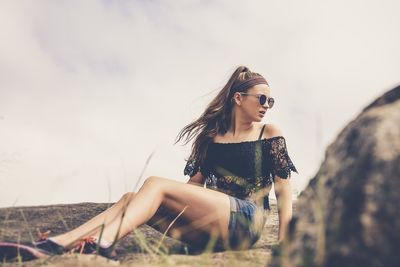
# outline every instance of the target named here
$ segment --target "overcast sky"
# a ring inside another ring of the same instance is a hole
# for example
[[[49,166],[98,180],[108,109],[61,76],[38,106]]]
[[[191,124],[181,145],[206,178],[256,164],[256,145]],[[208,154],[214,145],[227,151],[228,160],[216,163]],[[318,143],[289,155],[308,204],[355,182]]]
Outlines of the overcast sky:
[[[184,159],[189,155],[191,143],[173,145],[176,136],[183,127],[200,116],[209,102],[224,85],[237,66],[244,65],[266,77],[277,103],[262,121],[275,124],[283,131],[290,155],[300,174],[291,176],[296,191],[301,191],[317,170],[323,158],[325,148],[348,122],[355,118],[361,109],[382,93],[400,83],[400,64],[400,1],[337,0],[333,1],[99,1],[67,1],[0,1],[0,206],[116,201],[124,192],[134,190],[141,173],[143,179],[152,175],[183,181],[189,179],[183,175]],[[154,152],[153,156],[142,174],[147,158]]]

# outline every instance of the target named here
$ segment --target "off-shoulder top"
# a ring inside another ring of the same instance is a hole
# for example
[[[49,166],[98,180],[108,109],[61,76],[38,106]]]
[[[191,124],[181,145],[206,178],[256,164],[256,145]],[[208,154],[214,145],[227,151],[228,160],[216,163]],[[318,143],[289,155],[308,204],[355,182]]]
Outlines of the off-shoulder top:
[[[209,144],[204,162],[201,166],[194,160],[188,160],[184,169],[184,175],[188,175],[192,178],[199,170],[205,178],[205,184],[207,188],[217,190],[240,199],[254,200],[255,194],[273,183],[275,175],[285,179],[291,176],[291,171],[298,172],[288,154],[285,140],[283,136],[279,136],[261,139],[265,124],[257,141],[245,141],[237,143],[217,143],[213,142]],[[261,199],[264,209],[270,209],[268,197],[269,194],[265,193]],[[256,204],[260,205],[258,200]]]

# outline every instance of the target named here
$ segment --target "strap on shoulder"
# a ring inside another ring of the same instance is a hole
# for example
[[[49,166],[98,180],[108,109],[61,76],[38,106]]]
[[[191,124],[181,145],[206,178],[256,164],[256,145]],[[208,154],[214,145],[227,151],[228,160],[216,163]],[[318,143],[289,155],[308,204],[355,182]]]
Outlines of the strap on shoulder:
[[[265,126],[265,124],[264,124],[261,130],[258,140],[260,140],[263,134]]]

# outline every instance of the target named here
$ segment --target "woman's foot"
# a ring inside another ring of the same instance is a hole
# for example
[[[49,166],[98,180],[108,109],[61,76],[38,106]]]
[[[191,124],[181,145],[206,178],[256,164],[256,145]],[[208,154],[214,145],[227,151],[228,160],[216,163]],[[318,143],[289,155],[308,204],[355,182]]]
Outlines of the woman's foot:
[[[36,248],[46,252],[47,254],[52,255],[60,255],[66,252],[68,252],[67,251],[64,246],[61,245],[56,242],[50,238],[48,238],[44,240],[39,240],[32,243],[32,245]]]
[[[110,259],[115,260],[117,259],[117,255],[114,249],[114,245],[110,244],[108,245],[104,245],[102,241],[100,245],[99,246],[97,238],[93,236],[89,236],[80,240],[80,242],[70,251],[82,254],[97,254]]]
[[[10,242],[0,242],[0,261],[13,261],[19,259],[23,261],[27,261],[40,258],[46,258],[55,255],[60,255],[66,252],[65,247],[55,242],[52,238],[48,238],[49,231],[42,233],[38,230],[39,238],[37,241],[31,242],[14,243]]]
[[[39,249],[35,248],[31,243],[29,244],[16,243],[6,242],[0,242],[0,261],[3,262],[8,262],[21,260],[22,261],[27,261],[42,258],[46,258],[50,256],[49,254],[43,252]]]
[[[48,234],[49,235],[51,231],[49,230],[43,233],[38,229],[37,228],[38,239],[37,241],[30,243],[30,245],[50,255],[60,255],[66,252],[67,251],[65,247],[61,244],[59,243],[52,237],[49,238]]]
[[[54,244],[58,245],[61,252],[61,247],[63,248],[63,252],[68,252],[84,254],[98,254],[107,258],[115,260],[117,255],[111,242],[109,242],[102,238],[99,245],[99,237],[95,235],[85,237],[75,241],[71,243],[69,240],[72,238],[68,236],[68,233],[64,233],[66,234],[59,235],[49,238],[45,237],[46,240],[49,240],[47,245],[49,245],[51,249],[55,247]]]

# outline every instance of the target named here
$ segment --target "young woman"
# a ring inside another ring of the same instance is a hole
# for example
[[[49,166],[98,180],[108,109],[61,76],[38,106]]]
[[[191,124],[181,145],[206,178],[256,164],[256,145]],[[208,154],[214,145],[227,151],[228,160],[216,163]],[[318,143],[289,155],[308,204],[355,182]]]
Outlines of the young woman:
[[[188,183],[177,182],[166,178],[151,176],[147,178],[138,192],[126,192],[120,200],[111,207],[82,225],[66,233],[51,237],[44,235],[37,241],[21,248],[20,252],[24,259],[28,259],[63,253],[71,250],[83,253],[97,253],[109,258],[115,258],[114,246],[116,241],[125,236],[141,225],[146,223],[163,233],[168,230],[168,235],[186,242],[194,250],[202,250],[210,247],[215,251],[229,249],[246,249],[252,247],[260,237],[267,217],[269,208],[268,195],[273,182],[277,198],[279,217],[279,228],[278,243],[284,238],[286,227],[292,215],[292,192],[289,178],[292,171],[298,172],[288,155],[284,137],[275,125],[260,123],[266,113],[274,104],[269,85],[262,75],[251,71],[246,66],[240,66],[234,72],[227,83],[207,107],[204,113],[196,120],[182,129],[178,136],[176,144],[186,135],[186,144],[195,137],[190,154],[183,173],[190,176]],[[0,257],[10,258],[15,249],[2,243]]]

